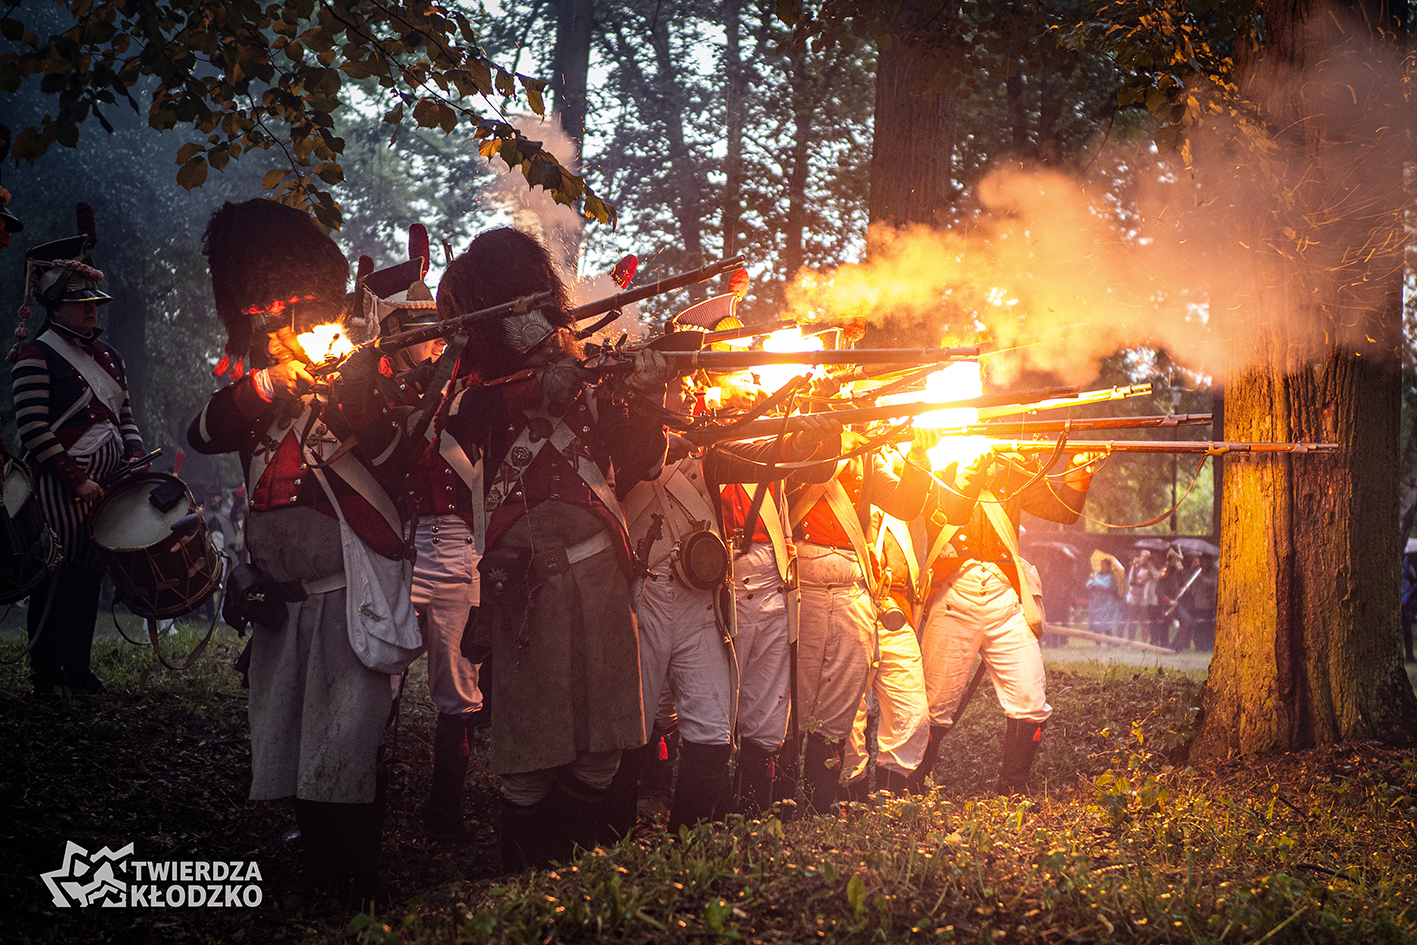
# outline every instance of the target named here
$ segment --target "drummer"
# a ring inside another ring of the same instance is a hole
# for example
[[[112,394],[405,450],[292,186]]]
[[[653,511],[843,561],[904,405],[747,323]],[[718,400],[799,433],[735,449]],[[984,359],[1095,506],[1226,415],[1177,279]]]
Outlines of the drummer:
[[[13,396],[24,461],[38,473],[38,493],[44,514],[61,541],[64,561],[32,590],[28,611],[31,669],[36,697],[102,693],[106,688],[89,667],[102,572],[88,535],[87,521],[104,492],[100,482],[127,460],[144,454],[143,443],[132,412],[123,360],[116,349],[99,338],[98,307],[111,299],[98,285],[104,278],[87,253],[97,241],[87,204],[79,204],[81,235],[40,245],[27,254],[27,282],[19,332],[27,338],[28,300],[32,291],[48,314],[36,337],[11,352]]]

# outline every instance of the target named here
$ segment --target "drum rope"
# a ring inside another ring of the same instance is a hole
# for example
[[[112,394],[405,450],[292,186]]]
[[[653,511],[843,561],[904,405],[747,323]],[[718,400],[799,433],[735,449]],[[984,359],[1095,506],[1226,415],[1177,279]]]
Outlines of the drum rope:
[[[177,664],[171,663],[163,656],[159,643],[158,619],[150,617],[146,620],[149,638],[155,653],[160,663],[169,670],[179,672],[187,670],[203,655],[213,635],[216,622],[221,612],[225,590],[224,579],[230,563],[227,554],[223,553],[219,556],[221,566],[213,601],[213,612],[206,633],[186,659]]]

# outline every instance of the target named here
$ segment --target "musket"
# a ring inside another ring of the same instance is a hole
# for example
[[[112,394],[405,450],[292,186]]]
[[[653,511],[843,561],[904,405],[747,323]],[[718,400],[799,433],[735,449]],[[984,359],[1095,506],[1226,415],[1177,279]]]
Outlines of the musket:
[[[1015,409],[1008,406],[981,408],[978,417],[980,421],[997,417],[1008,416],[1037,411],[1067,408],[1124,399],[1137,396],[1151,395],[1154,391],[1153,382],[1129,385],[1083,392],[1079,394],[1031,404],[1021,409]]]
[[[732,340],[770,334],[776,331],[795,327],[799,324],[794,318],[756,325],[746,325],[735,328],[723,329],[704,333],[701,340],[701,346]]]
[[[571,309],[569,315],[576,321],[584,321],[656,295],[693,285],[745,267],[745,257],[738,255],[721,260],[696,270],[668,277],[641,287],[623,292]]]
[[[941,436],[1011,436],[1056,435],[1065,432],[1111,429],[1144,429],[1211,424],[1213,414],[1172,414],[1165,415],[1118,417],[1084,418],[1056,421],[1008,421],[963,425],[939,430]]]
[[[891,349],[858,349],[778,352],[754,350],[740,351],[661,351],[682,372],[700,369],[715,373],[730,373],[762,365],[896,364],[914,364],[937,363],[975,358],[978,354],[978,347]]]
[[[798,415],[787,418],[787,432],[796,432],[809,418],[828,417],[844,425],[860,424],[907,417],[940,410],[974,408],[1006,403],[1016,407],[1031,400],[1046,400],[1075,392],[1077,388],[1062,387],[993,395],[943,402],[882,405]],[[727,424],[712,423],[693,428],[683,434],[701,446],[727,439],[750,439],[777,434],[783,430],[783,418],[777,417]]]
[[[1191,440],[1185,441],[1112,440],[1069,440],[1061,447],[1064,453],[1096,452],[1172,453],[1218,456],[1230,453],[1336,453],[1340,445],[1333,443],[1303,442],[1299,443],[1231,442]],[[1052,451],[1058,448],[1057,442],[1042,440],[996,440],[989,440],[988,446],[997,452],[1035,453]]]
[[[474,324],[528,313],[553,303],[556,295],[549,291],[518,298],[495,306],[442,320],[436,324],[387,335],[358,346],[355,351],[375,347],[381,352],[387,352],[459,334]],[[689,272],[669,277],[639,288],[620,293],[571,309],[568,314],[575,321],[583,321],[655,295],[695,284],[744,267],[744,256],[735,256]],[[335,372],[350,355],[325,360],[311,368],[312,375],[321,376]]]
[[[1199,576],[1203,570],[1200,566],[1193,572],[1178,592],[1164,612],[1163,616],[1171,616],[1180,605],[1181,599]]]

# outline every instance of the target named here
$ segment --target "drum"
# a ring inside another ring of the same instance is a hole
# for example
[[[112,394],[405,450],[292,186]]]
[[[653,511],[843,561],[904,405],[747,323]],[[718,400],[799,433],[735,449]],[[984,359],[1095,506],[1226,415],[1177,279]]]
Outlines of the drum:
[[[149,472],[132,476],[111,487],[89,517],[89,531],[99,559],[114,582],[116,594],[135,615],[159,620],[188,614],[211,598],[222,581],[221,560],[190,491],[175,475]]]
[[[35,585],[62,560],[62,553],[55,535],[46,522],[36,488],[36,476],[29,467],[17,458],[9,457],[4,462],[3,496],[4,510],[0,517],[0,606],[11,604],[28,596]]]

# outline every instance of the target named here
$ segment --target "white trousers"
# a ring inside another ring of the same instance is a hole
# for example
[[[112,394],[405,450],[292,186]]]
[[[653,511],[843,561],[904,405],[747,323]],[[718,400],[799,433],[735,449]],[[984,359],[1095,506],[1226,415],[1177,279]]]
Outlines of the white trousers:
[[[953,714],[974,670],[976,654],[983,657],[1006,717],[1039,722],[1047,720],[1053,711],[1045,696],[1045,673],[1040,645],[1024,618],[1017,591],[998,568],[985,563],[968,562],[932,597],[921,640],[931,725],[953,726]]]
[[[460,645],[470,609],[480,603],[480,582],[471,530],[459,515],[444,514],[419,519],[414,537],[416,554],[411,597],[419,618],[427,650],[429,690],[439,714],[456,715],[472,713],[482,708],[482,694],[478,686],[478,669],[461,654]]]
[[[801,596],[798,638],[798,698],[802,732],[822,734],[830,740],[844,741],[849,737],[861,699],[867,690],[871,666],[874,661],[876,612],[853,552],[804,542],[798,544],[798,572]]]
[[[643,706],[659,706],[667,684],[672,693],[678,717],[678,730],[683,740],[698,744],[731,744],[730,714],[732,699],[729,653],[718,626],[709,592],[688,588],[671,575],[667,560],[656,569],[661,577],[645,579],[638,604],[639,648]],[[646,740],[654,721],[654,713],[646,711]]]
[[[894,632],[878,624],[879,662],[872,667],[868,691],[874,698],[879,708],[877,767],[904,775],[910,774],[920,765],[929,741],[930,719],[921,649],[913,628],[907,625]],[[865,734],[868,711],[868,698],[863,696],[859,704],[843,762],[843,779],[850,781],[864,774],[868,763]]]
[[[735,646],[740,672],[737,726],[741,738],[770,753],[778,750],[785,740],[790,711],[790,652],[785,594],[772,547],[766,543],[755,543],[749,552],[734,561],[736,624]]]

